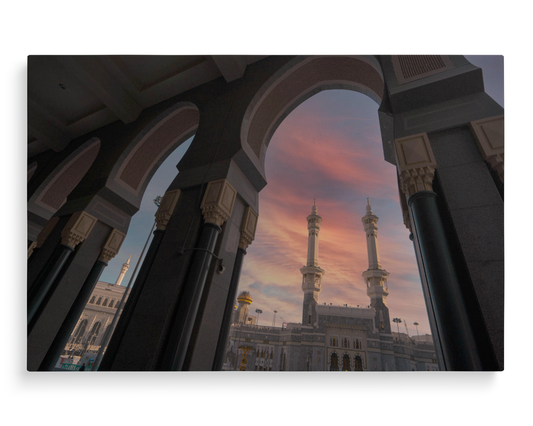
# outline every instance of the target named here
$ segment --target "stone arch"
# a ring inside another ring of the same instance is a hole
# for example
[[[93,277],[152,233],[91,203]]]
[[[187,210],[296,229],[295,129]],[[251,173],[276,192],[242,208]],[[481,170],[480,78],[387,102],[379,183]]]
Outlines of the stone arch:
[[[351,366],[350,357],[348,353],[344,353],[342,359],[342,370],[345,371],[351,371]]]
[[[285,117],[299,105],[312,96],[320,91],[333,89],[344,89],[356,91],[367,95],[379,105],[384,94],[384,80],[380,65],[375,57],[369,56],[310,56],[295,58],[289,62],[264,83],[252,99],[245,113],[241,127],[241,141],[243,149],[255,164],[260,171],[264,173],[264,162],[268,145],[273,134]]]
[[[363,371],[364,368],[363,361],[362,357],[359,355],[355,355],[354,358],[354,371]]]
[[[335,351],[331,353],[330,358],[330,371],[339,371],[339,357],[338,355]]]
[[[195,134],[199,124],[200,114],[198,108],[190,102],[180,102],[159,115],[146,126],[129,144],[118,161],[113,168],[106,183],[107,187],[135,206],[139,206],[146,188],[151,178],[163,161],[180,145],[186,140]]]
[[[28,210],[46,220],[50,219],[53,215],[66,201],[67,197],[83,178],[94,162],[98,154],[101,144],[99,138],[91,138],[68,156],[48,176],[30,198],[28,202]]]

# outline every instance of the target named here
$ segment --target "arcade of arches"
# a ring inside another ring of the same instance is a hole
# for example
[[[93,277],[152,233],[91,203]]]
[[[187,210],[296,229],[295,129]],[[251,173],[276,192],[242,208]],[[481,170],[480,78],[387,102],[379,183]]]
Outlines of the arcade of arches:
[[[484,92],[482,71],[460,56],[200,56],[180,57],[108,56],[30,56],[28,62],[28,315],[27,370],[51,370],[104,268],[119,251],[131,218],[138,210],[145,188],[160,164],[177,147],[195,133],[193,142],[178,166],[180,172],[168,188],[156,214],[157,227],[131,293],[99,369],[113,371],[215,370],[223,357],[241,268],[260,216],[258,194],[267,183],[263,166],[269,141],[279,124],[298,105],[321,90],[346,89],[366,94],[378,104],[384,160],[397,166],[401,207],[416,256],[441,370],[503,370],[503,108]],[[350,360],[337,357],[334,362],[350,367]]]

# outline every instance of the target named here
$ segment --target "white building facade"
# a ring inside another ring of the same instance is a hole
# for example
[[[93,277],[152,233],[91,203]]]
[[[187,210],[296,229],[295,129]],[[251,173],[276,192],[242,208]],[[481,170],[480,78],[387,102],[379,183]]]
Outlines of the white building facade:
[[[86,353],[98,353],[105,337],[107,330],[111,325],[123,298],[123,306],[127,300],[128,295],[124,298],[126,287],[120,285],[129,267],[131,256],[123,266],[115,284],[98,281],[83,312],[80,317],[64,349],[63,354],[65,355],[78,357]]]
[[[304,294],[302,314],[302,324],[290,323],[277,327],[255,326],[241,319],[248,318],[248,306],[253,302],[250,293],[244,291],[239,297],[239,307],[235,312],[228,342],[224,370],[259,371],[439,371],[433,340],[429,335],[412,338],[405,334],[392,333],[389,312],[386,299],[389,293],[387,282],[389,273],[382,268],[379,255],[377,218],[367,200],[366,213],[362,220],[367,239],[368,268],[363,274],[371,304],[366,307],[336,306],[318,303],[318,295],[321,289],[321,279],[325,272],[318,264],[318,238],[322,219],[318,214],[315,202],[311,214],[307,217],[309,236],[307,264],[300,270],[303,276],[302,287]]]

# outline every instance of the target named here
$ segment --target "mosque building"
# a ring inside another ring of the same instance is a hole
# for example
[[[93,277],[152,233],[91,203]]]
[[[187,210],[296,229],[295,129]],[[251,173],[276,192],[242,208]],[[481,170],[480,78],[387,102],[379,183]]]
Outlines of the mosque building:
[[[432,338],[428,335],[411,338],[408,334],[392,332],[387,299],[389,292],[387,281],[390,274],[381,266],[378,242],[378,219],[367,199],[366,213],[362,220],[367,242],[368,269],[362,273],[371,305],[353,307],[348,305],[338,306],[319,302],[319,295],[325,270],[318,265],[319,236],[322,218],[318,213],[315,201],[308,219],[308,240],[307,263],[301,270],[304,296],[302,310],[302,323],[283,323],[281,327],[265,327],[256,325],[256,317],[248,315],[252,300],[251,293],[244,291],[237,297],[238,307],[234,312],[223,370],[260,371],[435,371],[439,370]]]
[[[95,360],[103,344],[105,351],[106,342],[104,342],[109,327],[111,327],[127,288],[121,284],[125,275],[130,265],[131,255],[122,266],[121,271],[115,283],[110,283],[98,281],[73,331],[68,340],[58,364],[58,369],[64,364],[76,364],[81,367],[82,362],[89,364],[91,360]],[[129,295],[125,296],[123,304],[124,305]]]

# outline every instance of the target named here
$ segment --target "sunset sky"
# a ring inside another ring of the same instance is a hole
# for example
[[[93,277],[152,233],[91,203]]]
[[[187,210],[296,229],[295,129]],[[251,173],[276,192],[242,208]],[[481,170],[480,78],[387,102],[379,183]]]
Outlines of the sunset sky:
[[[398,317],[407,321],[410,335],[417,334],[413,322],[419,322],[419,334],[430,333],[412,242],[408,238],[409,232],[404,226],[398,198],[395,167],[383,160],[383,156],[376,103],[362,94],[343,90],[331,90],[317,94],[295,109],[282,123],[273,136],[266,155],[266,172],[268,184],[260,193],[259,220],[255,240],[247,251],[238,291],[249,290],[253,299],[250,312],[261,309],[260,324],[272,325],[274,309],[278,311],[275,324],[280,327],[282,318],[287,322],[300,322],[303,297],[300,268],[305,264],[307,253],[307,216],[310,212],[315,197],[319,215],[323,218],[320,234],[319,264],[325,271],[318,303],[328,303],[368,306],[369,300],[361,273],[368,268],[365,235],[361,221],[368,196],[374,212],[379,218],[379,245],[382,267],[390,273],[388,302],[391,318]],[[111,262],[101,277],[101,281],[114,282],[119,273],[121,264],[132,254],[131,267],[122,285],[127,285],[152,225],[156,208],[152,200],[158,195],[162,195],[177,173],[175,166],[190,145],[192,138],[170,155],[154,176],[147,189],[140,210],[133,218],[124,244],[118,256]],[[483,68],[487,93],[503,106],[503,56],[466,56],[472,63]],[[406,332],[403,323],[399,331]]]

